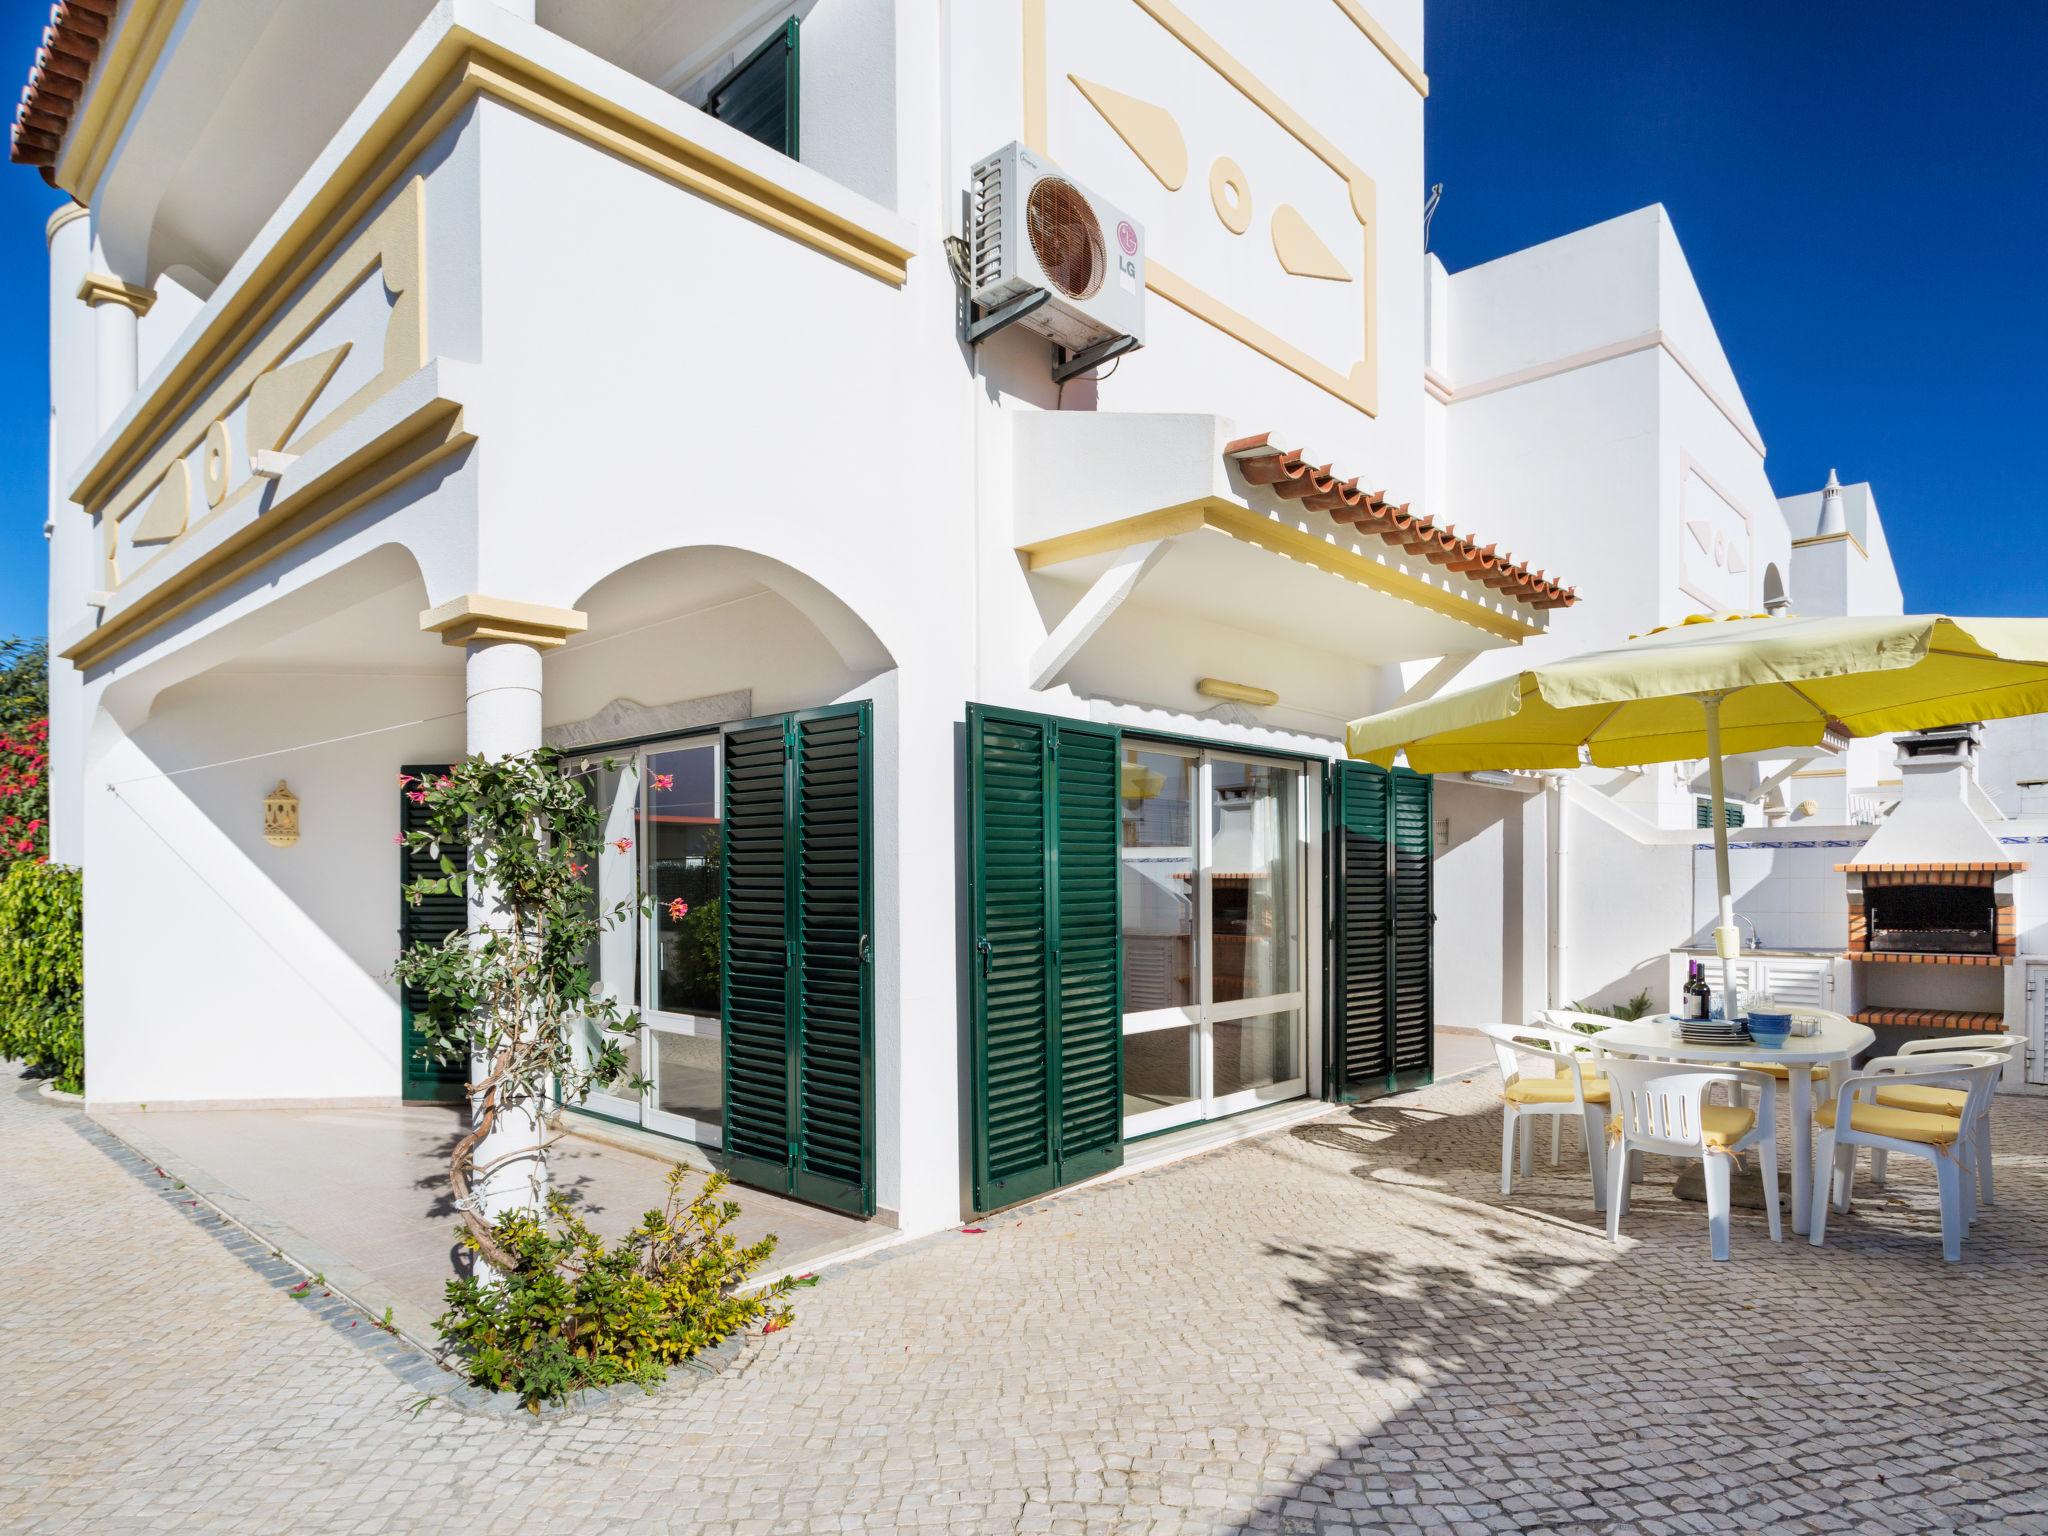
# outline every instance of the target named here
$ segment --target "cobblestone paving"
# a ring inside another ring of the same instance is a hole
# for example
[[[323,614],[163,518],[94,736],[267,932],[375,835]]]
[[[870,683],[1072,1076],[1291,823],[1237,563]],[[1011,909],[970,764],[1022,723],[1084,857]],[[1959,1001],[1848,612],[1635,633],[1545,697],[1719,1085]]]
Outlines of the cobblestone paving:
[[[1889,1195],[1864,1189],[1823,1250],[1768,1243],[1760,1213],[1737,1211],[1732,1263],[1710,1264],[1703,1211],[1654,1186],[1630,1214],[1618,1249],[1596,1234],[1576,1145],[1509,1201],[1497,1196],[1498,1116],[1485,1078],[1366,1107],[1006,1216],[832,1274],[802,1298],[798,1324],[694,1387],[541,1426],[479,1418],[422,1396],[341,1328],[287,1297],[210,1227],[87,1140],[79,1116],[24,1099],[0,1078],[6,1240],[0,1249],[0,1530],[417,1532],[430,1530],[955,1531],[2048,1531],[2048,1272],[2043,1265],[2048,1102],[2000,1100],[2000,1204],[1973,1229],[1961,1267],[1940,1263],[1930,1180],[1898,1159]]]

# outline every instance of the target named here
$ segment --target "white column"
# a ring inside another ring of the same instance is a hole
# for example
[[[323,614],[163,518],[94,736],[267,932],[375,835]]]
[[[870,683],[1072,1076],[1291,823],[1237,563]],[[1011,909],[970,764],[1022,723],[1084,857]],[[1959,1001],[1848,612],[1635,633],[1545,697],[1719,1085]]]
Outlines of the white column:
[[[501,759],[542,746],[542,659],[539,647],[522,642],[472,640],[466,647],[467,750],[469,754]],[[548,1189],[548,1172],[542,1148],[544,1103],[508,1104],[474,1156],[479,1168],[503,1157],[514,1158],[481,1178],[476,1192],[484,1215],[493,1219],[506,1211],[540,1206]],[[472,930],[503,924],[507,919],[491,905],[488,893],[471,888],[468,920]],[[473,1078],[484,1063],[472,1061]]]
[[[89,300],[94,306],[96,334],[97,426],[103,433],[133,398],[138,385],[138,343],[140,314],[136,306],[117,298],[106,297]]]

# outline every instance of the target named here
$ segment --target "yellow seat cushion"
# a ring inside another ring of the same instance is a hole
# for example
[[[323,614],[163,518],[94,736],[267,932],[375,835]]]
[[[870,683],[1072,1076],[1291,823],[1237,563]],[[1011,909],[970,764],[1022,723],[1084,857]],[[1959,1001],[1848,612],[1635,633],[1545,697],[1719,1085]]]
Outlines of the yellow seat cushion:
[[[1879,1105],[1904,1110],[1960,1116],[1967,1104],[1967,1092],[1962,1090],[1910,1084],[1904,1084],[1894,1087],[1878,1087],[1875,1097]]]
[[[1851,1125],[1854,1130],[1895,1139],[1945,1146],[1956,1140],[1960,1126],[1959,1118],[1948,1114],[1934,1114],[1876,1104],[1858,1102],[1852,1105]],[[1816,1110],[1815,1119],[1823,1128],[1832,1129],[1836,1123],[1836,1104],[1828,1101]]]
[[[1789,1069],[1786,1065],[1778,1063],[1745,1062],[1740,1064],[1744,1069],[1769,1075],[1782,1082],[1789,1081],[1790,1075]],[[1827,1068],[1823,1066],[1815,1066],[1811,1073],[1811,1080],[1817,1084],[1825,1082],[1827,1077]]]
[[[1550,1079],[1523,1079],[1506,1085],[1503,1096],[1510,1101],[1519,1104],[1569,1104],[1573,1102],[1573,1083],[1567,1075]],[[1609,1086],[1605,1078],[1588,1074],[1583,1077],[1584,1098],[1587,1103],[1604,1104],[1609,1103]]]
[[[1751,1109],[1711,1103],[1702,1103],[1701,1110],[1703,1140],[1707,1146],[1726,1148],[1749,1133],[1756,1125],[1756,1113]]]

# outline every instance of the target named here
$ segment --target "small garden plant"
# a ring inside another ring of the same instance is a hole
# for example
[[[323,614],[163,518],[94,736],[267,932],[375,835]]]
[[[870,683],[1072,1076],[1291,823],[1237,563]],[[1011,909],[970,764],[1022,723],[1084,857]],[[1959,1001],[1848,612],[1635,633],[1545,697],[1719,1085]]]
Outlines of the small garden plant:
[[[668,1366],[755,1320],[787,1321],[783,1285],[743,1297],[738,1289],[773,1249],[773,1237],[742,1247],[722,1232],[739,1208],[718,1198],[726,1181],[714,1173],[695,1196],[683,1196],[684,1169],[671,1173],[669,1202],[609,1249],[561,1199],[548,1195],[547,1152],[560,1133],[549,1130],[479,1164],[479,1154],[499,1124],[522,1127],[543,1121],[549,1100],[577,1104],[593,1089],[622,1083],[637,1096],[648,1084],[628,1071],[625,1047],[642,1022],[604,990],[589,961],[603,933],[633,916],[630,902],[603,907],[591,899],[590,868],[598,859],[631,857],[631,837],[603,840],[602,812],[581,780],[547,749],[500,759],[471,758],[428,780],[401,775],[401,789],[425,815],[400,841],[435,860],[439,872],[412,881],[407,900],[455,892],[471,900],[472,926],[401,955],[396,979],[426,995],[427,1009],[414,1017],[428,1057],[445,1063],[480,1063],[469,1086],[470,1126],[452,1147],[449,1169],[465,1245],[481,1264],[477,1275],[449,1282],[442,1333],[459,1347],[476,1384],[518,1392],[530,1407],[586,1386],[657,1380]],[[466,848],[466,870],[451,854]]]
[[[30,1074],[52,1078],[57,1089],[75,1094],[84,1090],[82,878],[79,870],[22,857],[6,867],[0,882],[0,1055],[23,1062]]]
[[[561,1196],[550,1197],[546,1218],[527,1212],[507,1213],[493,1229],[499,1245],[517,1257],[517,1266],[496,1279],[464,1278],[449,1282],[447,1312],[436,1324],[462,1351],[476,1385],[517,1393],[530,1409],[579,1389],[629,1382],[651,1387],[670,1367],[757,1321],[773,1330],[791,1317],[784,1300],[795,1282],[787,1276],[749,1294],[737,1288],[774,1250],[772,1235],[744,1247],[724,1230],[738,1214],[738,1204],[720,1198],[727,1183],[724,1173],[711,1173],[693,1195],[685,1192],[691,1175],[679,1164],[669,1173],[667,1202],[609,1248]]]

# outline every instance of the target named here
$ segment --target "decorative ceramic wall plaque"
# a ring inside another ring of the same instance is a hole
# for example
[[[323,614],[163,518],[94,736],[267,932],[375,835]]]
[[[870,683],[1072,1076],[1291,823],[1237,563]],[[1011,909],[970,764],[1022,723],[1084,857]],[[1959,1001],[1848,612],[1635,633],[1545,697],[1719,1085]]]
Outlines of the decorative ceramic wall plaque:
[[[300,837],[299,798],[290,791],[285,781],[281,779],[264,803],[264,839],[273,846],[288,847],[296,844]]]

